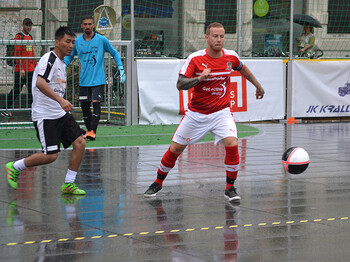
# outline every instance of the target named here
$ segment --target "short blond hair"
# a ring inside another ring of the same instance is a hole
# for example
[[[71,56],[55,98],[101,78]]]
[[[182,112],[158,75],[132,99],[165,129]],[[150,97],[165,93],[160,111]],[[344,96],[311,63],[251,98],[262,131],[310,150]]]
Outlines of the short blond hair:
[[[214,23],[209,24],[206,29],[206,35],[209,35],[210,33],[210,29],[213,28],[224,28],[224,27],[221,23],[217,22],[212,22]]]

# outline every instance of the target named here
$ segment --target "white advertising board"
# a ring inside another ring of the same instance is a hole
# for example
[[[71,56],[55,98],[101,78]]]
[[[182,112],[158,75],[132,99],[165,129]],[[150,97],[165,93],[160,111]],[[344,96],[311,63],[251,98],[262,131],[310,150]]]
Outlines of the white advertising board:
[[[139,59],[137,64],[140,110],[139,125],[179,124],[184,112],[187,108],[187,104],[189,100],[191,91],[178,91],[176,87],[179,72],[184,60],[173,59],[153,60]],[[231,75],[231,108],[235,112],[234,117],[237,122],[267,120],[280,119],[284,119],[285,102],[283,78],[283,60],[242,60],[248,66],[265,90],[265,97],[261,100],[256,100],[255,95],[256,88],[250,82],[246,80],[237,72],[233,71]]]
[[[350,116],[350,82],[350,61],[337,61],[313,60],[299,61],[293,61],[292,71],[293,75],[292,80],[292,117],[327,117]]]

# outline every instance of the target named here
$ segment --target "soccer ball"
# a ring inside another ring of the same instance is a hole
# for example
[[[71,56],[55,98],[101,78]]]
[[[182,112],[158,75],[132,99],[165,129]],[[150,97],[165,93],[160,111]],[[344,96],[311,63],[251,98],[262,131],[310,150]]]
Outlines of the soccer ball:
[[[284,153],[282,157],[282,163],[284,170],[291,174],[300,174],[306,170],[309,164],[310,159],[308,154],[303,148],[299,147],[292,147],[287,149]]]

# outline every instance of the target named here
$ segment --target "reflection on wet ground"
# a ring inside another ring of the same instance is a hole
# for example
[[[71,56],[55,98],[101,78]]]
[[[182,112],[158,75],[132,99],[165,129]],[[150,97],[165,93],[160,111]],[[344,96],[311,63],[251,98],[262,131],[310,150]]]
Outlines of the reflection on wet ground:
[[[29,169],[22,173],[18,190],[14,191],[7,186],[3,167],[0,190],[0,261],[7,261],[182,261],[348,261],[349,254],[350,226],[350,125],[346,123],[288,124],[253,124],[260,129],[260,135],[239,139],[241,167],[236,187],[242,199],[240,205],[228,202],[224,197],[225,178],[223,146],[210,143],[200,143],[189,147],[180,158],[155,199],[143,199],[143,193],[154,180],[158,164],[169,145],[96,149],[87,149],[76,183],[88,193],[83,197],[61,195],[60,186],[64,178],[70,154],[69,150],[61,152],[57,161],[49,165]],[[300,146],[307,150],[311,160],[308,169],[301,175],[291,175],[284,172],[281,163],[281,155],[289,146]],[[2,150],[0,154],[0,163],[2,167],[9,161],[27,156],[34,152],[29,150]]]

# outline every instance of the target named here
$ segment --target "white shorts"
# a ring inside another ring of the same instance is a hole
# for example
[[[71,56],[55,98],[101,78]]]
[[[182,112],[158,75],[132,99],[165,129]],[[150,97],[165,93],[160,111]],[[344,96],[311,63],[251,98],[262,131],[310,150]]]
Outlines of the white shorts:
[[[210,131],[214,139],[216,144],[223,139],[227,137],[233,137],[237,138],[237,130],[233,116],[228,107],[224,109],[211,114],[203,114],[195,112],[188,110],[178,126],[176,130],[172,139],[175,142],[182,145],[190,145],[198,142],[205,137],[205,135]]]

